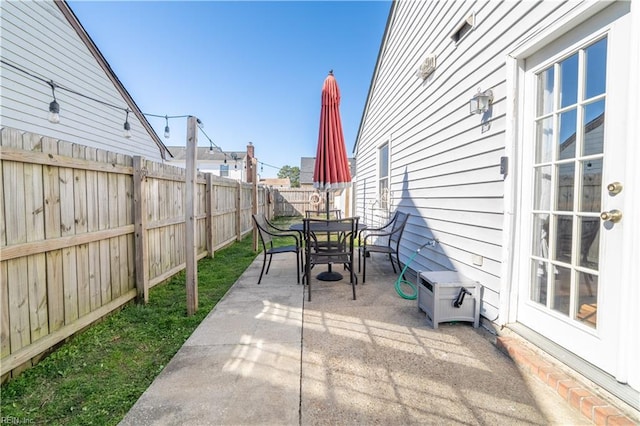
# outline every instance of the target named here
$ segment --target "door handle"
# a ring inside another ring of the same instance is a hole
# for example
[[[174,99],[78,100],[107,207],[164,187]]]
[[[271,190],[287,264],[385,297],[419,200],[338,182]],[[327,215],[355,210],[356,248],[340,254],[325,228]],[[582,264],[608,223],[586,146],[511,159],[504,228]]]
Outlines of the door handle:
[[[613,223],[616,223],[620,221],[622,217],[622,212],[616,209],[607,212],[603,212],[600,214],[600,218],[604,221],[609,221]]]
[[[613,182],[607,185],[607,189],[610,194],[611,195],[615,195],[621,192],[623,187],[623,185],[619,182]]]

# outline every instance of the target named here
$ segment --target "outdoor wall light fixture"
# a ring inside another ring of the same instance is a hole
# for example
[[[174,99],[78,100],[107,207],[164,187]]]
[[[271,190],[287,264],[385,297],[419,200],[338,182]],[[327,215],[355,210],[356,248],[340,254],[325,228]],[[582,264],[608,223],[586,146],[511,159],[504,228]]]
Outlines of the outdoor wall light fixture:
[[[166,124],[164,131],[164,136],[166,139],[170,138],[170,129],[168,123],[168,116],[165,116]]]
[[[493,101],[493,92],[489,89],[483,92],[482,93],[478,87],[478,91],[469,102],[471,114],[481,114],[486,112],[489,108]]]
[[[49,122],[56,124],[60,121],[59,115],[60,109],[59,105],[56,100],[55,95],[55,85],[52,80],[51,82],[49,82],[49,83],[51,87],[53,96],[53,100],[50,104],[49,107],[49,114],[48,118]]]
[[[130,123],[129,125],[128,118],[129,111],[130,110],[126,109],[126,117],[125,122],[123,127],[124,129],[123,133],[124,137],[128,139],[131,138]]]

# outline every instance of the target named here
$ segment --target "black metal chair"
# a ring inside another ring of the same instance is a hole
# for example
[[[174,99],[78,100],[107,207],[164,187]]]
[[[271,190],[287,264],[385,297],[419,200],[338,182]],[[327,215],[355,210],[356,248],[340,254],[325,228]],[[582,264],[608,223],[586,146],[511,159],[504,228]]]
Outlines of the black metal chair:
[[[357,236],[359,217],[327,220],[315,219],[303,219],[303,231],[305,243],[305,272],[302,280],[308,284],[308,300],[311,301],[311,280],[310,276],[312,268],[316,265],[337,265],[342,264],[349,273],[353,294],[353,299],[356,300],[356,290],[357,278],[354,268],[354,242]]]
[[[394,262],[394,256],[398,265],[399,271],[402,267],[399,258],[400,242],[410,214],[397,211],[391,219],[386,225],[379,228],[368,228],[363,232],[364,237],[361,241],[359,261],[359,271],[360,269],[360,258],[362,258],[363,267],[362,268],[362,282],[366,283],[366,268],[367,258],[373,253],[382,253],[387,254],[392,265],[394,273],[397,273]]]
[[[252,216],[259,234],[264,258],[262,268],[258,282],[260,285],[262,277],[265,272],[265,264],[266,266],[266,274],[268,274],[270,267],[273,255],[284,253],[296,253],[296,264],[297,282],[300,283],[300,279],[302,248],[299,233],[278,228],[269,222],[264,215],[252,215]],[[285,238],[294,238],[295,244],[278,246],[273,244],[274,239]]]

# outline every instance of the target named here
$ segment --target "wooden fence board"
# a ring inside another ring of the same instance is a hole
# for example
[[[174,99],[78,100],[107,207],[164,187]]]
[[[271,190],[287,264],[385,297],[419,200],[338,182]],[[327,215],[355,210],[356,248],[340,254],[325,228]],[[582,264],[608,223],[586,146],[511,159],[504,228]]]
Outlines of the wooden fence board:
[[[136,289],[135,270],[135,239],[134,234],[131,234],[126,237],[127,251],[127,273],[128,277],[127,282],[127,289]],[[125,210],[125,219],[127,224],[134,224],[134,183],[133,175],[127,175],[125,181],[125,188],[127,196],[127,200]],[[133,170],[133,158],[129,156],[125,156],[122,163]]]
[[[10,344],[9,309],[9,295],[7,271],[7,262],[0,262],[0,357],[4,358],[9,355],[11,351]]]
[[[111,281],[111,269],[110,260],[111,256],[110,245],[110,239],[99,241],[99,260],[100,270],[99,281],[101,305],[107,303],[112,300]],[[109,200],[108,173],[104,172],[97,172],[97,180],[99,192],[97,196],[98,202],[98,224],[100,230],[108,229],[109,225]],[[107,152],[99,148],[96,152],[98,162],[107,162]]]
[[[89,259],[88,263],[89,279],[90,301],[91,311],[98,309],[101,305],[100,272],[100,242],[90,242],[88,245],[88,255]],[[98,196],[99,192],[98,181],[98,172],[93,170],[86,170],[86,187],[87,191],[86,195],[87,213],[87,232],[94,232],[99,230],[99,220],[98,215],[99,209]],[[90,161],[97,161],[97,149],[87,147],[85,150],[86,159]]]
[[[4,210],[5,210],[4,182],[3,175],[4,175],[3,168],[3,162],[0,161],[0,248],[7,246],[6,235],[6,222]],[[2,143],[2,139],[4,134],[3,129],[0,129],[0,144]]]
[[[63,286],[64,310],[64,323],[68,324],[79,318],[78,307],[78,290],[77,267],[77,250],[75,246],[73,246],[62,249],[62,264]],[[75,199],[74,190],[75,182],[73,169],[68,167],[59,167],[60,184],[60,198],[61,212],[61,236],[72,236],[76,234],[75,223]],[[60,141],[58,144],[58,154],[68,157],[73,157],[73,145],[68,142]]]
[[[120,274],[120,243],[119,238],[111,238],[109,241],[109,261],[110,276],[109,285],[111,292],[111,297],[115,298],[119,297],[121,293]],[[119,199],[118,188],[118,176],[113,173],[107,173],[108,191],[108,216],[108,228],[118,227],[118,220],[119,216],[118,211],[119,207],[118,203]],[[112,152],[107,152],[107,162],[114,164],[117,162],[117,155]]]
[[[49,333],[49,324],[47,296],[46,258],[43,253],[28,255],[27,260],[27,268],[26,273],[29,285],[30,338],[33,341]],[[42,165],[24,164],[25,200],[25,211],[27,215],[26,226],[26,242],[45,240],[45,227],[43,199],[44,195]],[[22,142],[24,151],[42,151],[41,138],[32,134],[24,134]]]
[[[171,217],[171,211],[170,207],[171,193],[173,182],[168,180],[158,181],[159,185],[159,191],[158,195],[159,199],[159,219],[164,220]],[[161,232],[160,239],[159,255],[160,263],[160,270],[163,272],[172,268],[171,251],[171,244],[170,231],[168,232]]]
[[[10,336],[9,323],[8,281],[7,274],[7,261],[0,261],[0,357],[5,358],[10,352],[10,344],[9,340]],[[3,173],[4,164],[0,164],[0,219],[2,228],[2,232],[0,236],[0,247],[5,247],[6,243],[4,207],[4,182]],[[1,378],[4,382],[5,377]],[[0,138],[2,137],[2,133],[0,133]],[[0,143],[2,143],[1,138]]]
[[[62,249],[46,252],[47,293],[49,312],[49,326],[51,331],[57,330],[64,325],[64,285],[62,269]],[[45,164],[43,172],[43,179],[45,219],[45,232],[46,238],[55,238],[61,236],[60,193],[60,180],[59,167]],[[55,139],[42,137],[42,151],[53,155],[58,153],[58,145]]]
[[[76,272],[77,288],[78,316],[82,317],[91,311],[89,279],[89,248],[88,244],[80,244],[76,246]],[[86,170],[75,168],[73,170],[74,187],[73,196],[75,230],[77,234],[82,234],[87,233],[87,187]],[[74,144],[72,148],[72,157],[77,160],[85,161],[85,146]]]
[[[127,180],[131,180],[133,177],[122,174],[116,175],[117,185],[117,223],[111,226],[120,227],[134,223],[128,219],[127,213],[127,208],[131,203],[127,193]],[[129,264],[128,235],[124,235],[117,238],[117,243],[119,247],[118,270],[114,273],[119,273],[120,289],[118,293],[123,294],[134,287],[130,285],[129,277],[131,276],[128,269]],[[125,156],[122,154],[116,154],[116,164],[126,166]]]
[[[30,318],[28,294],[28,276],[23,272],[27,270],[27,257],[6,261],[6,280],[8,288],[8,303],[10,308],[8,314],[9,344],[12,352],[30,344]],[[27,237],[26,222],[26,213],[25,193],[21,189],[25,187],[24,174],[24,165],[17,162],[3,161],[3,180],[5,201],[6,239],[7,245],[26,242]],[[22,149],[22,135],[20,131],[3,129],[2,145]]]

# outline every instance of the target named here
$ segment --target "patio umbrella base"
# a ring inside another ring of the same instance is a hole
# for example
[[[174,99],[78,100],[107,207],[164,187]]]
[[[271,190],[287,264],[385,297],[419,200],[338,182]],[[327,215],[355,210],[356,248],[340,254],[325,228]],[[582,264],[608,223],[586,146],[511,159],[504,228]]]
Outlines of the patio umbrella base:
[[[320,273],[315,277],[319,280],[324,281],[338,281],[343,279],[343,277],[340,273],[332,271],[325,271]]]

